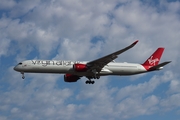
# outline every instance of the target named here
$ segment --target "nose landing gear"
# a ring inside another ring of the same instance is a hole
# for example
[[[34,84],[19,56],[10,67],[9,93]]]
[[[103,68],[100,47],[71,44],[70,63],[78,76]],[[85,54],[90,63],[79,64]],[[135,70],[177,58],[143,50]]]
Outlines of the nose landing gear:
[[[22,72],[21,71],[22,77],[22,79],[25,79],[24,73]]]

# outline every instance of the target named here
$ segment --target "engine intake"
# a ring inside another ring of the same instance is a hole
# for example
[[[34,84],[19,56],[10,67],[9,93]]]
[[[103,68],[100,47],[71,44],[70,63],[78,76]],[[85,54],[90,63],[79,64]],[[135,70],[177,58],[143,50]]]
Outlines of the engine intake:
[[[86,64],[75,64],[74,63],[73,68],[76,72],[86,72],[88,68],[87,68]]]

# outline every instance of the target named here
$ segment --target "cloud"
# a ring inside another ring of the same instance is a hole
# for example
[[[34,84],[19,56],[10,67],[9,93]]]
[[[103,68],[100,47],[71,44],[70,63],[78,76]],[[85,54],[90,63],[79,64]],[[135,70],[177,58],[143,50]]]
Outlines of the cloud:
[[[150,96],[144,99],[138,98],[127,98],[121,102],[122,103],[117,104],[116,109],[116,114],[121,114],[116,118],[121,117],[123,119],[127,119],[133,117],[141,115],[149,115],[156,112],[159,108],[157,106],[159,102],[159,100],[156,96],[152,95],[153,96]]]
[[[0,8],[2,10],[7,10],[11,8],[16,5],[16,2],[13,0],[9,0],[3,1],[5,0],[0,0],[1,3]]]
[[[179,62],[179,37],[179,14],[180,4],[178,1],[174,2],[160,1],[159,3],[155,3],[140,1],[125,0],[117,1],[118,0],[106,1],[99,0],[93,1],[56,0],[38,1],[17,1],[9,0],[7,1],[1,1],[0,36],[1,45],[0,46],[0,64],[10,64],[8,70],[0,69],[6,73],[1,76],[0,95],[1,95],[0,104],[0,119],[29,119],[33,120],[46,119],[129,119],[135,119],[142,116],[152,118],[155,114],[160,116],[173,111],[177,111],[172,115],[177,117],[179,106],[179,102],[177,102],[179,98],[179,67],[177,67]],[[54,59],[77,60],[91,60],[96,59],[111,52],[118,50],[130,44],[137,39],[141,40],[133,49],[128,51],[124,54],[120,55],[116,61],[137,62],[142,63],[155,51],[157,47],[162,46],[166,48],[161,61],[172,60],[173,62],[166,66],[164,70],[142,75],[131,81],[131,77],[102,77],[93,85],[84,85],[85,79],[72,84],[64,83],[62,75],[46,74],[25,74],[27,80],[21,80],[21,75],[13,70],[14,64],[25,59]]]
[[[180,105],[180,102],[178,101],[180,97],[180,94],[178,93],[176,94],[174,94],[167,98],[168,99],[164,99],[161,101],[161,105],[164,109],[164,111],[168,111],[174,109],[178,109]]]

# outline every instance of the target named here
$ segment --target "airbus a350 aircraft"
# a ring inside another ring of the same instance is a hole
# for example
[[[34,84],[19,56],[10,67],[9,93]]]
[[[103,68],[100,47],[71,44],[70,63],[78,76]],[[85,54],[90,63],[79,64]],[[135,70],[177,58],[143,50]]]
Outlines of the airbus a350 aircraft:
[[[162,55],[164,48],[158,48],[143,64],[129,63],[122,63],[114,62],[114,61],[118,56],[120,54],[126,51],[134,46],[138,41],[138,40],[133,43],[125,48],[115,52],[108,55],[92,61],[86,62],[88,61],[82,61],[84,62],[77,61],[49,60],[28,60],[21,62],[13,68],[15,69],[13,70],[20,72],[22,75],[23,80],[25,78],[24,73],[54,73],[65,74],[64,77],[64,81],[67,82],[77,82],[80,78],[84,76],[88,78],[88,79],[85,84],[94,84],[94,81],[90,79],[99,79],[101,75],[102,76],[109,75],[132,75],[149,72],[158,70],[162,69],[165,65],[171,62],[171,61],[164,62],[160,64],[158,64]]]

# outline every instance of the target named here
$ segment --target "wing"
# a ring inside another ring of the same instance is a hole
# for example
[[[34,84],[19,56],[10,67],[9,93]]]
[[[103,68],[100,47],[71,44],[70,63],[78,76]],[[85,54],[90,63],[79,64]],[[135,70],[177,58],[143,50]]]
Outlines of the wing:
[[[88,62],[87,65],[89,68],[89,70],[97,70],[95,71],[100,72],[102,68],[110,62],[117,58],[119,54],[120,54],[126,51],[131,48],[135,45],[137,45],[135,44],[139,41],[137,39],[135,42],[128,46],[123,49],[120,50],[110,54],[101,58],[97,59],[93,61]]]

